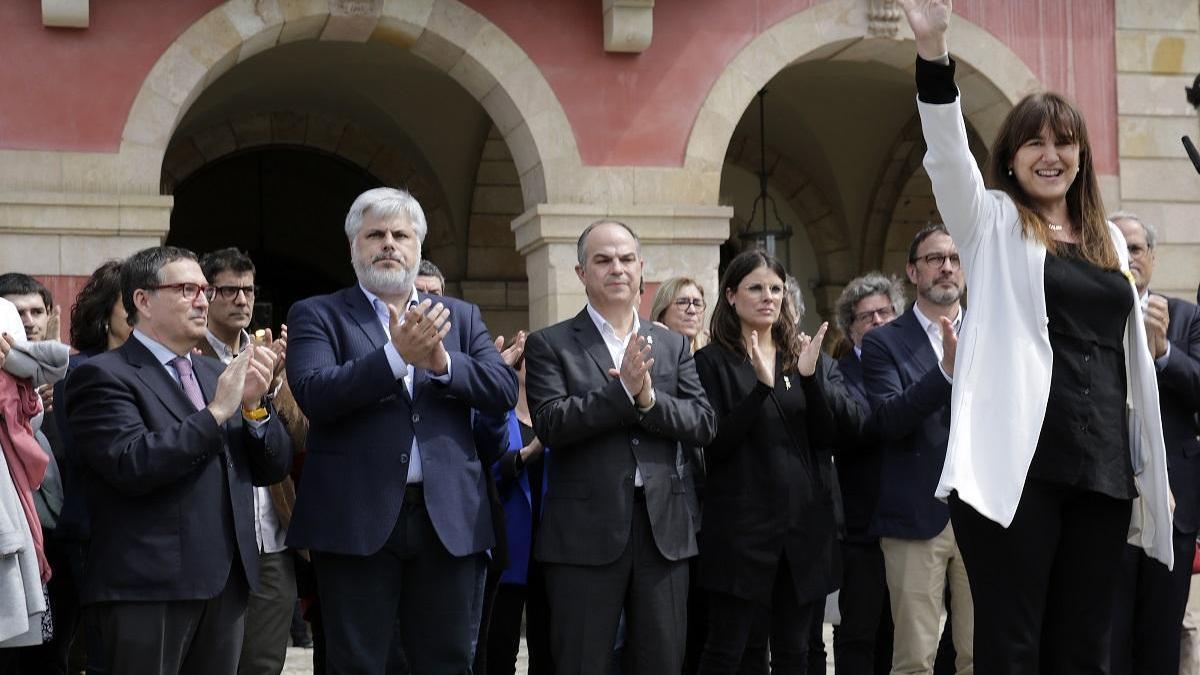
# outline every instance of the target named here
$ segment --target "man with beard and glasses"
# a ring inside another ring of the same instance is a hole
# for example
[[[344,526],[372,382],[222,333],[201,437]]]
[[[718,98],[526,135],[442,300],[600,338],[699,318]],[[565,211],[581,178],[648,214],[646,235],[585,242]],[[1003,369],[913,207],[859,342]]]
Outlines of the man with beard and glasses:
[[[950,399],[957,335],[963,316],[960,300],[966,286],[958,251],[944,225],[935,223],[922,229],[911,243],[906,271],[917,292],[917,300],[907,313],[863,336],[860,349],[863,379],[881,446],[880,488],[872,533],[880,537],[894,626],[892,674],[931,673],[939,642],[940,618],[945,605],[949,604],[958,675],[972,673],[973,610],[966,572],[949,519],[948,505],[934,497],[945,459],[950,426]],[[948,577],[950,602],[944,602]]]
[[[413,673],[464,673],[470,668],[474,601],[483,552],[495,543],[482,469],[501,449],[477,442],[472,432],[472,409],[502,418],[517,400],[517,379],[494,345],[475,305],[449,298],[431,299],[413,288],[427,227],[421,205],[406,191],[377,187],[357,197],[344,223],[358,285],[297,303],[289,314],[288,382],[301,409],[310,420],[307,460],[287,541],[289,546],[311,549],[325,627],[328,666],[331,672],[384,672],[398,616],[402,644]]]

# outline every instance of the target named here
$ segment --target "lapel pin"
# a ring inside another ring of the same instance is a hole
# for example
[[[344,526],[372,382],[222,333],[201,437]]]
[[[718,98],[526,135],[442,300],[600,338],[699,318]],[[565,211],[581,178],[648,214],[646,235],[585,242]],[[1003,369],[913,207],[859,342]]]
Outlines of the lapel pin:
[[[783,378],[786,390],[790,390],[792,387],[789,377],[785,375]]]
[[[647,337],[646,335],[646,344],[649,345],[653,346],[653,337],[652,335],[648,335]]]

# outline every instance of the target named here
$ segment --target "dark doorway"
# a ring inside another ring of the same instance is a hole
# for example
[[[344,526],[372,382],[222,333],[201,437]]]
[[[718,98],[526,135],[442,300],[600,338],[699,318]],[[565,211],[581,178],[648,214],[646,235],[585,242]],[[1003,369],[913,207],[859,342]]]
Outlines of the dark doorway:
[[[224,157],[197,170],[177,186],[167,243],[202,253],[233,245],[247,252],[257,267],[257,284],[263,289],[256,303],[253,328],[278,327],[295,301],[314,295],[328,293],[355,282],[344,227],[345,215],[351,203],[362,191],[383,185],[373,175],[337,156],[303,147],[267,146]]]

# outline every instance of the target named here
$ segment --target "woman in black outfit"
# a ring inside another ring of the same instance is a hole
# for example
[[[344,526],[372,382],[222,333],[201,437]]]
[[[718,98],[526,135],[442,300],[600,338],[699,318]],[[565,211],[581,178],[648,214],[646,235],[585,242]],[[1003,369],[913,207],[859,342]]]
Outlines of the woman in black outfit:
[[[948,497],[952,523],[965,562],[975,607],[974,655],[976,675],[1108,673],[1108,633],[1113,607],[1113,588],[1126,538],[1170,566],[1172,556],[1165,459],[1154,369],[1120,231],[1105,220],[1085,124],[1079,111],[1055,93],[1035,93],[1018,102],[1001,125],[987,165],[994,190],[988,191],[968,149],[946,38],[951,0],[900,0],[916,38],[918,106],[928,150],[925,161],[940,212],[960,251],[973,301],[958,338],[949,448],[937,496]]]
[[[763,671],[769,637],[773,673],[805,673],[809,627],[822,616],[825,597],[835,586],[836,573],[834,512],[830,488],[829,435],[835,422],[826,389],[839,387],[837,373],[818,373],[818,362],[831,369],[833,360],[820,358],[820,345],[827,326],[823,324],[813,339],[798,333],[785,296],[785,272],[778,262],[757,249],[737,255],[725,273],[711,323],[711,344],[696,353],[697,372],[719,420],[717,438],[705,449],[709,471],[701,540],[701,586],[709,591],[710,621],[699,670],[702,675]]]

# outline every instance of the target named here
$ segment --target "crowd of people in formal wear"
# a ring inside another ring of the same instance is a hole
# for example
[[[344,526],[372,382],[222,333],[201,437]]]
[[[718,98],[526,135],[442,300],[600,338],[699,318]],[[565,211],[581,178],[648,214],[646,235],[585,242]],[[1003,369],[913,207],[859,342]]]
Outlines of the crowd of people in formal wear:
[[[524,637],[531,675],[821,673],[827,667],[821,627],[834,611],[833,658],[837,674],[1170,674],[1194,672],[1184,626],[1200,521],[1200,309],[1151,291],[1157,239],[1153,224],[1131,213],[1103,211],[1084,119],[1064,97],[1044,92],[1023,98],[1004,119],[983,174],[969,148],[947,42],[950,0],[900,0],[917,41],[916,89],[928,171],[942,219],[914,236],[905,265],[914,300],[900,279],[873,272],[847,282],[833,309],[840,342],[825,352],[827,322],[809,336],[800,286],[776,258],[753,248],[725,264],[717,289],[683,276],[659,283],[645,318],[639,234],[618,220],[597,220],[578,234],[576,272],[587,302],[572,318],[533,332],[492,338],[476,306],[449,296],[439,268],[421,256],[427,223],[418,200],[398,188],[368,189],[350,205],[344,227],[357,284],[292,305],[285,325],[250,332],[258,289],[253,261],[235,247],[204,254],[162,245],[98,267],[75,300],[65,341],[50,291],[24,273],[0,275],[0,465],[12,480],[0,480],[0,673],[279,674],[298,605],[312,629],[314,673],[511,675]]]

